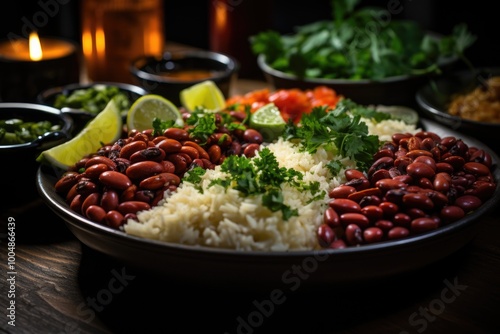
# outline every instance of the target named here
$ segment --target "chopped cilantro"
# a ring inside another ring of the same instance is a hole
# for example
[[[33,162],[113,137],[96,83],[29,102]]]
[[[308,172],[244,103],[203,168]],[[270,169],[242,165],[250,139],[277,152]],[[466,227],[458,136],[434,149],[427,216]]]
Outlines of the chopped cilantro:
[[[304,114],[299,125],[288,123],[284,133],[286,139],[300,142],[301,149],[312,154],[316,152],[319,147],[323,146],[327,149],[338,150],[338,154],[342,157],[347,157],[355,161],[359,169],[366,169],[370,166],[373,156],[381,145],[377,135],[369,135],[367,125],[361,121],[361,117],[354,107],[357,104],[341,103],[332,110],[327,113],[324,106],[314,108],[310,114]],[[335,171],[338,166],[330,165],[331,171]]]

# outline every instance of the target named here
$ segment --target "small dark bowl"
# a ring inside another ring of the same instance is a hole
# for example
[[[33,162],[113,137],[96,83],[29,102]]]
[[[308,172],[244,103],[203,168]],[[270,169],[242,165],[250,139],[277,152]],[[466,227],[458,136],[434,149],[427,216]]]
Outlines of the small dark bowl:
[[[5,209],[17,206],[33,199],[37,194],[35,183],[35,177],[39,164],[36,159],[42,151],[63,143],[71,138],[71,133],[74,123],[71,117],[52,107],[42,105],[27,103],[16,103],[0,103],[0,119],[5,119],[18,118],[24,121],[31,121],[35,122],[44,121],[49,121],[54,125],[60,125],[60,130],[47,133],[30,142],[12,145],[0,145],[0,158],[2,163],[0,163],[0,187],[6,194],[1,202],[1,209]]]
[[[99,85],[118,87],[121,92],[125,93],[131,102],[131,104],[140,97],[150,93],[141,87],[130,84],[113,82],[94,82],[85,84],[75,83],[58,87],[49,88],[39,93],[37,97],[37,102],[46,105],[53,107],[57,96],[61,94],[68,96],[77,90],[90,88]],[[62,112],[69,115],[73,118],[75,125],[73,133],[75,134],[79,132],[89,120],[96,116],[94,114],[76,109],[62,108]],[[127,117],[124,113],[123,117]]]
[[[263,72],[267,82],[272,85],[275,89],[290,89],[294,88],[303,89],[312,89],[318,86],[325,86],[334,89],[338,94],[350,99],[357,103],[367,105],[376,104],[387,105],[401,105],[414,107],[415,92],[432,77],[436,76],[436,74],[407,75],[396,76],[378,80],[361,79],[357,80],[348,79],[302,78],[274,69],[266,62],[264,55],[259,55],[257,61],[260,68]],[[453,58],[443,60],[441,65],[442,71],[447,71],[457,60]]]
[[[466,70],[456,71],[438,79],[432,81],[420,88],[416,94],[416,101],[424,116],[434,120],[447,127],[457,131],[471,136],[479,140],[498,153],[500,152],[500,144],[499,140],[500,128],[500,123],[492,123],[475,121],[462,118],[448,113],[448,106],[451,101],[453,95],[470,91],[479,86],[480,82],[477,78],[486,78],[493,75],[500,75],[500,68],[483,68],[476,71]]]
[[[132,64],[130,69],[136,81],[136,83],[154,94],[160,95],[166,98],[179,107],[181,104],[179,95],[182,90],[200,82],[207,80],[213,81],[223,93],[225,97],[229,96],[230,88],[232,81],[236,76],[239,69],[239,65],[236,60],[229,56],[219,53],[208,51],[178,51],[180,52],[166,53],[161,57],[146,56],[135,60]],[[178,73],[183,71],[206,71],[211,72],[209,76],[196,78],[194,77],[188,77],[180,78],[170,76],[174,73]]]

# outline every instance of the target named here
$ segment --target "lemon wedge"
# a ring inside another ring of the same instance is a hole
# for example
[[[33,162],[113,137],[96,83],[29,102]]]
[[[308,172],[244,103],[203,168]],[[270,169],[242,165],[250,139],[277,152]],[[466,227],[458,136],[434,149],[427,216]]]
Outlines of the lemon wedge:
[[[136,129],[135,130],[141,131],[153,128],[153,120],[157,118],[162,121],[174,121],[174,124],[178,126],[183,126],[184,122],[181,114],[177,107],[169,100],[160,95],[152,94],[147,94],[139,98],[133,103],[128,112],[126,122],[128,130]]]
[[[180,100],[182,105],[189,111],[193,111],[197,107],[201,107],[207,109],[211,111],[219,111],[225,108],[225,98],[223,94],[219,88],[214,82],[210,80],[206,80],[196,84],[184,89],[180,93]]]
[[[257,109],[250,117],[249,126],[257,130],[262,134],[264,141],[270,142],[278,138],[282,134],[285,129],[286,123],[282,116],[280,111],[278,107],[273,103],[269,103]]]
[[[104,144],[115,142],[121,137],[123,124],[119,109],[113,99],[110,101],[104,109],[99,113],[73,138],[61,144],[41,152],[37,158],[37,162],[50,164],[63,170],[67,170],[86,155],[95,152]]]

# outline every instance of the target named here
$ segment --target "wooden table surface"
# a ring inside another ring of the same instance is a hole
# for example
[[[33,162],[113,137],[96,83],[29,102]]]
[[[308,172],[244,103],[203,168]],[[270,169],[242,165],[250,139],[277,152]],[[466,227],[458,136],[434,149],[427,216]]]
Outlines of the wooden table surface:
[[[7,333],[346,333],[500,333],[500,211],[498,207],[480,219],[478,232],[471,242],[449,257],[416,271],[351,287],[334,285],[318,289],[305,283],[281,304],[268,304],[270,290],[261,291],[245,288],[209,286],[200,276],[197,284],[180,282],[173,278],[156,276],[130,267],[91,249],[84,245],[70,233],[63,221],[48,209],[39,198],[25,207],[2,212],[0,243],[1,290],[0,295],[0,332]],[[8,252],[7,227],[9,217],[14,219],[15,243],[15,255]],[[232,94],[264,87],[263,83],[239,80]],[[13,300],[15,304],[14,314],[10,306]]]

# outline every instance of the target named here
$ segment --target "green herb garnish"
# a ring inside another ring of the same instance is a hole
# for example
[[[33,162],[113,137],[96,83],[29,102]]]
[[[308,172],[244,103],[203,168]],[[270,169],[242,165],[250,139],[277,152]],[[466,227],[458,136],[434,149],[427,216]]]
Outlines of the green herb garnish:
[[[327,106],[315,107],[310,114],[303,115],[299,126],[289,123],[287,125],[284,133],[285,139],[299,142],[302,151],[306,151],[312,154],[316,152],[319,147],[323,146],[327,149],[338,150],[338,154],[342,157],[347,157],[357,162],[357,167],[364,170],[368,168],[372,162],[373,155],[378,149],[380,145],[378,136],[368,134],[368,127],[363,121],[362,123],[360,114],[350,112],[356,104],[347,101],[337,105],[333,110],[326,112]],[[334,173],[340,170],[338,165],[331,163],[328,168]]]

